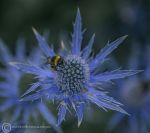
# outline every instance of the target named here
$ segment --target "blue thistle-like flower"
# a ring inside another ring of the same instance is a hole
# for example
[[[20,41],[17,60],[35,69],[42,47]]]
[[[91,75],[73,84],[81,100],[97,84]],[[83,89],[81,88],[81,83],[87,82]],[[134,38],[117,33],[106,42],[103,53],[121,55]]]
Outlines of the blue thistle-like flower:
[[[133,133],[149,133],[150,131],[149,125],[150,125],[150,77],[150,58],[149,60],[150,54],[150,47],[148,46],[147,45],[145,50],[144,48],[145,54],[141,53],[141,48],[137,45],[133,45],[132,53],[129,61],[128,65],[130,69],[142,69],[145,71],[144,72],[131,78],[127,79],[124,81],[118,83],[118,87],[117,91],[114,92],[116,97],[120,98],[120,101],[124,104],[126,105],[126,110],[131,114],[129,118],[125,115],[116,113],[111,119],[109,123],[109,129],[112,130],[119,129],[117,128],[122,126],[124,132]],[[119,132],[120,132],[120,130],[116,130]]]
[[[112,81],[110,80],[122,78],[133,75],[139,72],[135,70],[131,71],[132,70],[115,70],[110,72],[100,73],[99,70],[100,66],[107,60],[107,56],[122,43],[126,36],[121,37],[113,42],[109,43],[97,54],[95,58],[91,56],[92,52],[92,48],[94,41],[95,34],[92,36],[87,46],[81,51],[81,46],[83,37],[83,33],[81,25],[81,19],[80,12],[78,9],[73,30],[71,45],[71,49],[67,50],[63,44],[64,51],[56,54],[53,49],[49,48],[49,47],[45,39],[34,29],[33,30],[38,41],[40,47],[46,56],[51,67],[51,71],[49,67],[42,68],[38,66],[20,63],[13,63],[13,65],[24,72],[33,74],[37,76],[38,80],[33,87],[32,85],[23,96],[22,101],[35,100],[41,98],[45,98],[54,101],[58,104],[58,121],[57,125],[60,125],[65,118],[66,114],[72,110],[74,110],[78,120],[78,127],[81,123],[83,118],[84,109],[88,103],[93,103],[106,111],[108,109],[115,110],[123,113],[128,114],[126,111],[121,108],[122,104],[118,102],[111,97],[107,96],[107,93],[101,89],[103,82]],[[37,90],[37,86],[41,86],[41,90]],[[30,94],[31,92],[35,92],[34,94]]]
[[[3,100],[2,104],[0,106],[0,113],[4,116],[2,120],[3,121],[5,121],[5,112],[10,110],[11,109],[13,110],[13,114],[9,122],[10,123],[14,124],[14,122],[17,122],[18,123],[19,121],[24,124],[28,124],[30,116],[31,117],[35,119],[33,120],[36,120],[38,116],[38,110],[41,114],[50,125],[58,132],[62,132],[60,128],[58,127],[56,127],[56,119],[45,105],[44,103],[40,101],[40,100],[33,103],[29,101],[24,101],[20,102],[21,92],[20,93],[22,85],[19,84],[23,82],[21,81],[24,80],[28,80],[27,77],[28,78],[32,75],[28,76],[26,74],[26,78],[24,79],[24,73],[18,70],[10,65],[9,62],[14,61],[25,61],[28,59],[27,58],[36,64],[39,65],[42,63],[40,58],[41,52],[37,49],[33,49],[33,50],[29,56],[26,55],[25,44],[25,43],[24,39],[19,38],[18,41],[16,49],[16,54],[15,56],[11,54],[4,43],[5,42],[0,41],[0,51],[1,55],[0,57],[0,61],[5,68],[1,69],[0,70],[0,76],[2,79],[2,81],[0,81],[0,98],[4,99]],[[33,86],[38,86],[34,84]]]

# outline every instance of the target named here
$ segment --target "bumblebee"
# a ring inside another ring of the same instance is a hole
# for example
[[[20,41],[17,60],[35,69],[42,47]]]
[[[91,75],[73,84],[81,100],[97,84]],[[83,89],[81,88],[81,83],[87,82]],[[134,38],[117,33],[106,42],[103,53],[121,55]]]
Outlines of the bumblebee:
[[[52,57],[48,57],[47,60],[47,64],[50,64],[52,69],[56,71],[57,70],[57,66],[61,65],[62,63],[63,65],[63,61],[64,61],[62,57],[58,55]]]

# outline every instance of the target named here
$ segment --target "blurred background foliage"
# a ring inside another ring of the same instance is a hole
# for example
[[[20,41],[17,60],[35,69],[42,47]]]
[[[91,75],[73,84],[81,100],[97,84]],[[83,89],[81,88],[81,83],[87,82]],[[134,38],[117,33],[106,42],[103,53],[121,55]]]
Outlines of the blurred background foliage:
[[[18,37],[23,36],[27,41],[28,53],[33,47],[37,46],[35,38],[31,29],[33,27],[42,33],[46,31],[50,32],[49,38],[50,42],[57,46],[55,47],[59,49],[61,39],[70,37],[70,34],[72,30],[72,24],[74,20],[76,13],[77,8],[79,7],[81,12],[83,23],[83,27],[87,29],[83,43],[85,46],[89,37],[94,33],[96,34],[96,38],[94,48],[95,53],[102,47],[106,44],[108,40],[113,40],[121,36],[125,35],[129,36],[122,46],[113,53],[122,64],[125,64],[128,57],[131,45],[137,43],[143,46],[146,44],[150,45],[149,39],[150,33],[150,0],[87,0],[0,0],[0,38],[4,40],[7,44],[9,48],[13,51],[15,50],[16,41]],[[88,133],[92,132],[96,133],[103,132],[107,132],[105,128],[107,124],[108,119],[112,112],[108,113],[101,111],[94,106],[92,110],[87,110],[87,114],[83,122],[79,128],[77,128],[77,122],[72,118],[63,124],[63,128],[66,133],[86,132]]]
[[[2,38],[13,48],[18,37],[19,36],[25,36],[30,43],[35,40],[31,31],[31,27],[35,27],[38,31],[50,30],[50,38],[52,43],[59,44],[60,42],[60,35],[64,32],[71,32],[72,28],[72,23],[74,19],[76,12],[78,6],[80,8],[83,19],[83,24],[85,28],[88,28],[88,32],[86,32],[86,37],[92,33],[96,33],[96,47],[100,47],[105,44],[107,40],[114,39],[125,34],[129,35],[128,42],[131,40],[139,40],[144,44],[150,32],[149,24],[150,18],[150,14],[149,10],[150,2],[145,0],[126,0],[128,1],[120,0],[92,0],[94,1],[86,0],[28,0],[0,0],[0,37]]]

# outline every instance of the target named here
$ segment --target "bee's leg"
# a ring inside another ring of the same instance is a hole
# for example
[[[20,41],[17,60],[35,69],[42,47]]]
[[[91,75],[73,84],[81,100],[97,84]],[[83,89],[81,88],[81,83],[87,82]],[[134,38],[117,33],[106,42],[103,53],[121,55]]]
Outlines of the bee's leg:
[[[47,60],[45,64],[51,64],[51,57],[49,57],[51,56],[47,57]]]

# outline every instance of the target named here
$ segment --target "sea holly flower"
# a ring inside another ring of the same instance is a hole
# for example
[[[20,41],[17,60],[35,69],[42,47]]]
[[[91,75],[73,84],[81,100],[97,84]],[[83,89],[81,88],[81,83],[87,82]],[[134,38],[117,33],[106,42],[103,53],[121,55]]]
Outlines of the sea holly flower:
[[[21,96],[21,90],[24,84],[25,81],[25,84],[27,80],[31,79],[31,75],[27,75],[13,67],[8,63],[11,61],[19,61],[23,62],[27,60],[27,58],[39,66],[42,62],[41,61],[41,52],[37,49],[33,49],[29,56],[26,55],[25,43],[24,39],[19,38],[17,43],[16,50],[16,55],[12,55],[6,46],[3,41],[0,41],[0,53],[1,53],[0,57],[0,61],[1,63],[4,67],[0,69],[0,76],[2,79],[0,82],[0,97],[2,100],[2,102],[0,106],[0,113],[4,116],[2,120],[2,122],[6,120],[5,118],[5,114],[6,110],[7,112],[11,110],[13,111],[12,115],[9,121],[8,122],[13,124],[16,123],[29,124],[29,120],[31,116],[36,120],[38,116],[37,116],[39,111],[41,114],[45,119],[52,127],[54,129],[58,132],[62,132],[60,128],[55,126],[56,124],[56,119],[45,105],[44,103],[40,101],[40,100],[33,103],[29,101],[25,101],[21,102],[19,101]],[[38,86],[34,84],[33,86]]]
[[[71,49],[68,51],[64,44],[62,45],[65,51],[56,54],[53,49],[49,47],[45,39],[34,29],[33,30],[38,41],[40,47],[47,58],[48,67],[42,68],[39,66],[14,62],[13,65],[24,72],[34,74],[38,78],[38,82],[37,82],[32,86],[27,91],[23,96],[21,100],[24,101],[31,101],[43,98],[54,101],[58,104],[58,120],[57,125],[60,125],[65,118],[67,113],[73,110],[78,120],[78,127],[81,123],[83,118],[83,114],[86,106],[90,103],[94,103],[99,107],[107,111],[107,109],[114,110],[118,111],[125,114],[129,114],[121,108],[122,104],[118,102],[111,97],[109,97],[105,91],[101,90],[103,82],[107,82],[116,79],[122,78],[133,75],[139,72],[135,70],[115,70],[108,72],[100,73],[99,70],[100,66],[107,60],[108,55],[120,45],[127,36],[124,36],[119,38],[113,42],[109,43],[94,57],[92,55],[92,48],[94,41],[95,34],[92,36],[88,44],[85,48],[81,50],[81,46],[83,37],[83,34],[81,20],[80,11],[78,10],[74,25],[73,26],[73,31],[71,43]],[[37,89],[37,86],[41,86],[41,89]],[[31,94],[32,91],[35,94]]]
[[[146,46],[142,51],[146,51],[143,53],[145,54],[141,53],[141,48],[136,44],[135,46],[134,44],[131,53],[132,53],[129,60],[128,65],[130,69],[142,69],[145,71],[144,72],[131,78],[118,82],[118,89],[114,92],[114,96],[120,99],[121,102],[126,105],[125,109],[126,107],[127,112],[131,114],[130,117],[125,116],[127,115],[121,114],[117,114],[119,113],[114,114],[110,120],[109,125],[109,130],[117,132],[120,132],[120,128],[122,128],[124,132],[124,133],[128,132],[129,133],[149,133],[150,131],[150,126],[149,128],[150,122],[150,74],[150,47]],[[114,63],[117,64],[119,63]]]

